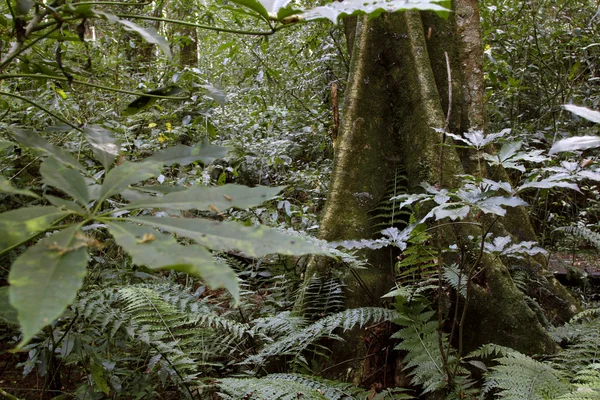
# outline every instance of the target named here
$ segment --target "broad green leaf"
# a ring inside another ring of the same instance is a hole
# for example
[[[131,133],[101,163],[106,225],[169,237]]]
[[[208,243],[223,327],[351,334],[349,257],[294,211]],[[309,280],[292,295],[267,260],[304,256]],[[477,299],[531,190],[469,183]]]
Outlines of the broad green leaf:
[[[39,149],[49,155],[52,155],[61,162],[81,171],[85,171],[85,168],[69,153],[63,149],[50,143],[44,138],[32,131],[11,127],[10,130],[12,134],[19,143],[24,146],[27,147]]]
[[[268,21],[269,19],[269,15],[266,9],[263,4],[262,5],[260,1],[254,0],[232,0],[232,2],[238,4],[251,10],[255,12],[261,16],[266,20]]]
[[[87,211],[73,201],[64,199],[50,195],[44,195],[45,199],[49,201],[53,205],[61,209],[72,211],[79,214],[85,215]]]
[[[18,311],[18,317],[23,336],[18,348],[22,348],[41,329],[59,317],[74,300],[77,292],[82,285],[86,273],[87,255],[87,240],[76,225],[43,239],[35,245],[29,248],[13,262],[9,276],[10,290],[10,302]]]
[[[564,139],[555,142],[549,152],[549,154],[553,154],[561,152],[579,150],[585,150],[591,148],[600,147],[600,136],[577,136],[573,137]]]
[[[207,96],[215,100],[220,106],[224,106],[225,105],[227,101],[227,97],[226,93],[222,90],[212,85],[208,84],[204,85],[199,85],[208,91],[206,92],[208,92]]]
[[[158,33],[154,27],[150,27],[144,28],[130,21],[121,19],[117,21],[124,26],[126,30],[138,33],[145,40],[149,43],[157,44],[163,52],[167,57],[169,59],[171,59],[171,52],[169,44],[165,38]]]
[[[8,141],[0,140],[0,151],[4,150],[10,147],[16,145],[12,142]]]
[[[237,208],[244,209],[256,206],[277,195],[284,187],[274,187],[274,188],[259,186],[252,188],[240,185],[228,184],[223,186],[215,187],[194,186],[182,191],[171,193],[161,197],[156,197],[134,202],[127,206],[127,208],[164,208],[174,210],[202,210],[223,211],[230,208]]]
[[[140,223],[178,234],[189,238],[208,248],[221,251],[234,250],[239,251],[251,257],[261,257],[268,254],[277,253],[287,255],[322,254],[327,254],[322,248],[299,237],[288,235],[276,230],[262,226],[254,227],[247,227],[231,222],[221,222],[204,219],[192,218],[186,218],[182,219],[169,217],[160,218],[156,217],[131,217],[129,221]]]
[[[36,206],[34,207],[25,207],[3,213],[0,214],[0,251],[5,249],[28,238],[33,234],[44,230],[51,226],[51,224],[59,218],[70,214],[53,206]]]
[[[111,170],[106,176],[102,185],[99,196],[99,201],[101,202],[113,195],[119,193],[131,184],[145,180],[160,174],[162,168],[162,164],[158,162],[148,162],[134,163],[127,161],[121,165]]]
[[[440,13],[447,13],[449,10],[436,3],[440,1],[430,0],[345,0],[342,2],[335,1],[326,5],[313,8],[306,11],[300,15],[306,20],[320,20],[327,19],[336,24],[339,18],[346,16],[366,14],[370,17],[376,17],[385,12],[394,12],[404,10],[431,10]]]
[[[156,185],[152,185],[148,186],[144,186],[131,188],[142,192],[153,193],[157,193],[165,195],[171,193],[183,191],[188,189],[187,187],[183,186]]]
[[[108,130],[101,126],[97,125],[92,125],[85,128],[83,132],[89,144],[96,159],[101,162],[107,172],[114,161],[118,154],[119,150],[119,144],[115,137],[113,132]]]
[[[217,159],[225,157],[229,150],[229,148],[218,146],[214,146],[204,142],[203,143],[199,143],[192,147],[183,145],[174,146],[161,151],[156,152],[153,156],[147,158],[146,160],[160,162],[167,166],[178,164],[182,166],[188,165],[196,161],[202,160],[204,163],[208,164]]]
[[[596,123],[600,123],[600,112],[583,107],[579,106],[571,105],[563,105],[564,108],[569,111],[583,118]]]
[[[0,287],[0,319],[10,324],[19,325],[17,311],[10,303],[9,300],[9,286]]]
[[[53,157],[49,157],[40,165],[40,172],[43,178],[43,182],[49,185],[57,188],[71,196],[71,197],[82,205],[86,207],[89,202],[89,196],[88,187],[82,175],[77,171],[71,169],[59,162]]]
[[[0,175],[0,192],[5,193],[20,195],[30,196],[32,197],[39,198],[39,196],[33,192],[29,190],[14,188],[16,187],[12,186],[11,182],[4,177]]]
[[[229,291],[237,302],[239,298],[238,278],[234,271],[225,264],[215,264],[210,252],[203,247],[196,245],[181,245],[173,237],[158,232],[151,228],[128,223],[108,222],[107,227],[117,243],[132,256],[133,263],[153,269],[171,269],[202,277],[211,288],[224,287]]]
[[[93,379],[96,385],[104,394],[109,395],[110,389],[108,384],[104,375],[104,368],[100,365],[95,362],[93,358],[90,358],[90,370]]]

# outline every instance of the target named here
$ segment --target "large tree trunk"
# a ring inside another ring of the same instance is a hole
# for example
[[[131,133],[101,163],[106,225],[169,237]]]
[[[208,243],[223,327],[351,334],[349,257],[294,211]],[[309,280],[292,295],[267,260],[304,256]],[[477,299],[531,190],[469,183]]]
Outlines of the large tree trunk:
[[[320,238],[331,241],[371,238],[374,232],[369,212],[383,199],[390,179],[399,163],[405,167],[411,191],[418,192],[420,183],[424,181],[447,187],[458,187],[460,174],[477,172],[469,154],[460,154],[455,148],[440,146],[443,136],[432,128],[448,127],[454,133],[460,133],[472,128],[483,129],[485,122],[482,61],[483,55],[476,0],[458,0],[453,2],[454,12],[448,21],[430,13],[407,12],[383,15],[375,19],[357,18],[347,28],[351,57],[351,69],[335,156],[329,196],[322,218]],[[491,342],[508,346],[529,354],[552,352],[557,348],[513,282],[506,266],[498,259],[482,257],[482,278],[473,283],[464,336],[466,350]],[[394,278],[394,270],[389,259],[389,252],[370,251],[364,254],[372,266],[359,273],[360,281],[341,266],[319,257],[309,265],[306,275],[307,282],[316,276],[344,275],[347,307],[371,305],[391,288]],[[360,372],[365,347],[358,335],[352,334],[343,347],[334,352],[333,364],[355,359],[341,365],[345,372],[351,367]],[[498,233],[510,233],[521,239],[531,239],[534,235],[525,210],[517,208],[495,228]],[[575,309],[571,299],[559,284],[550,280],[545,286],[554,292],[551,297],[559,308],[557,312],[566,319]],[[457,237],[480,233],[461,225],[443,230],[443,245],[455,242]],[[445,52],[449,54],[453,90],[449,90]],[[448,105],[452,103],[450,120],[446,122]]]

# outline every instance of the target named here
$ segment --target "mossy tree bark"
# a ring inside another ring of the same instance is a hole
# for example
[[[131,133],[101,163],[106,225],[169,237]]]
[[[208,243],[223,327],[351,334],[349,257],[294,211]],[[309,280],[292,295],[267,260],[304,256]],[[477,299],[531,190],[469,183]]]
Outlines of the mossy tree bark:
[[[374,232],[369,213],[381,200],[398,163],[402,163],[406,169],[411,191],[417,192],[422,181],[449,187],[457,187],[460,182],[459,175],[476,170],[469,154],[462,154],[454,148],[441,146],[442,135],[433,129],[448,126],[451,132],[460,133],[472,129],[483,129],[485,125],[481,36],[479,30],[479,17],[476,0],[454,0],[452,16],[446,21],[431,13],[406,12],[384,15],[375,19],[354,18],[346,29],[351,55],[351,68],[335,155],[329,197],[322,217],[320,238],[331,241],[370,238]],[[473,283],[465,333],[465,351],[489,342],[508,346],[529,354],[552,352],[557,348],[512,281],[507,266],[499,260],[483,256],[481,276]],[[316,258],[307,268],[306,281],[315,276],[345,275],[347,307],[371,305],[391,288],[394,281],[394,271],[387,256],[371,250],[366,256],[372,266],[358,273],[368,290],[342,266],[326,259]],[[338,363],[346,375],[351,367],[354,378],[362,372],[365,347],[358,335],[352,334],[344,346],[334,350],[333,364]],[[512,233],[520,239],[530,239],[534,234],[525,211],[520,209],[498,224],[498,230]],[[575,310],[571,300],[561,286],[553,281],[547,283],[561,315],[568,316]],[[456,242],[457,236],[466,236],[475,233],[462,226],[443,231],[445,244]],[[448,89],[447,63],[445,53],[449,55],[452,74],[452,90]],[[448,123],[445,116],[450,106],[451,111]]]

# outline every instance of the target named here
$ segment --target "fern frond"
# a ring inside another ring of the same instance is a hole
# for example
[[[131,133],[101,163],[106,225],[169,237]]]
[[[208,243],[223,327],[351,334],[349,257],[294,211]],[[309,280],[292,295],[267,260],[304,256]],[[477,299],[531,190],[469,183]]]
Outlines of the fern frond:
[[[574,236],[585,240],[591,244],[597,249],[600,250],[600,233],[595,232],[584,226],[579,225],[575,226],[569,226],[561,227],[554,230],[557,231],[561,231]]]
[[[248,357],[242,364],[264,365],[269,358],[277,356],[288,355],[292,355],[297,356],[309,346],[323,338],[339,339],[339,336],[333,333],[338,327],[344,330],[348,330],[358,327],[362,327],[369,323],[374,322],[389,321],[399,316],[397,311],[373,307],[371,308],[360,308],[347,310],[327,316],[296,332],[292,332],[288,335],[264,347],[258,354]]]
[[[350,384],[338,382],[315,379],[314,377],[295,374],[272,374],[262,378],[249,378],[245,379],[231,378],[222,379],[219,385],[221,391],[219,395],[231,396],[226,398],[262,400],[295,400],[299,398],[310,400],[331,400],[354,399],[353,394],[354,390]]]
[[[539,400],[552,399],[564,395],[570,391],[570,386],[563,373],[555,369],[548,363],[543,363],[513,350],[510,354],[495,360],[499,365],[492,367],[490,373],[486,376],[486,380],[482,392],[487,393],[493,389],[498,389],[498,396],[504,399],[515,400]]]
[[[314,320],[324,317],[330,314],[338,312],[344,309],[345,303],[345,297],[342,284],[340,279],[332,277],[320,277],[315,275],[310,278],[307,284],[302,287],[297,295],[299,300],[298,303],[301,304],[301,312],[307,319]]]

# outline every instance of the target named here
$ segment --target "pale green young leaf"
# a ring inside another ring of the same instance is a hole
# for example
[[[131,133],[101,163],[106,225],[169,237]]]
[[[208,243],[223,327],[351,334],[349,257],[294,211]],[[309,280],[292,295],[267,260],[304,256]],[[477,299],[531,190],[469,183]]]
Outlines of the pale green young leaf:
[[[22,189],[15,188],[11,183],[11,182],[4,177],[0,175],[0,192],[18,195],[23,195],[32,197],[39,198],[39,196],[30,190]]]
[[[142,265],[152,269],[172,269],[200,277],[212,288],[224,287],[231,293],[235,300],[239,300],[238,278],[234,271],[228,266],[223,264],[216,265],[209,251],[199,245],[181,245],[173,237],[160,233],[149,227],[126,223],[108,222],[107,227],[117,243],[132,256],[133,264]]]
[[[3,213],[0,214],[0,251],[1,251],[26,239],[35,233],[40,232],[50,227],[54,221],[61,217],[68,215],[70,213],[53,206],[35,206],[33,207],[25,207]]]
[[[29,248],[13,262],[9,275],[10,291],[10,302],[18,311],[18,317],[23,335],[19,348],[26,344],[41,329],[60,316],[74,300],[77,292],[81,286],[86,273],[87,255],[87,241],[77,226],[73,226],[43,239],[35,245]]]
[[[0,287],[0,319],[8,323],[15,325],[19,325],[17,311],[10,303],[9,300],[9,286]]]
[[[244,209],[256,206],[276,196],[284,187],[269,187],[259,186],[252,188],[240,185],[228,184],[227,185],[216,187],[194,186],[182,191],[171,193],[161,197],[156,197],[149,199],[145,199],[131,203],[127,208],[162,208],[174,210],[193,210],[191,209],[203,210],[222,211],[231,208],[235,208]]]
[[[200,160],[207,164],[212,162],[217,159],[225,157],[230,149],[224,147],[211,145],[205,142],[199,143],[192,147],[183,145],[174,146],[157,152],[144,160],[150,161],[161,162],[166,166],[170,166],[174,164],[178,164],[184,166]]]
[[[16,145],[12,142],[3,140],[0,140],[0,151],[4,150],[10,147]]]
[[[170,47],[168,41],[162,36],[158,33],[154,27],[148,27],[144,28],[130,21],[121,19],[117,21],[124,26],[126,30],[138,33],[145,40],[149,43],[157,44],[169,60],[172,57]]]
[[[32,131],[11,127],[10,131],[17,141],[23,146],[41,150],[48,155],[52,155],[61,162],[81,171],[85,171],[85,168],[69,153],[63,149],[50,143],[44,138]]]
[[[211,249],[223,251],[230,250],[239,251],[251,257],[261,257],[268,254],[277,253],[287,255],[322,254],[327,254],[322,248],[299,237],[288,235],[276,230],[263,226],[247,227],[231,222],[223,222],[194,218],[187,218],[183,219],[168,217],[161,218],[155,217],[132,217],[127,220],[151,226],[187,237]]]
[[[86,207],[89,202],[89,196],[88,187],[83,177],[79,172],[69,168],[55,159],[54,157],[49,157],[40,165],[40,172],[43,178],[43,182],[60,190],[71,196],[76,201]]]
[[[114,161],[118,154],[119,150],[119,143],[115,138],[114,133],[99,125],[91,125],[84,128],[83,132],[87,140],[96,159],[101,162],[107,172]]]
[[[159,175],[162,169],[162,164],[157,162],[149,162],[134,163],[126,161],[121,165],[111,170],[106,176],[100,190],[99,201],[101,202],[113,195],[119,193],[125,189],[131,184],[145,180],[155,176]]]

